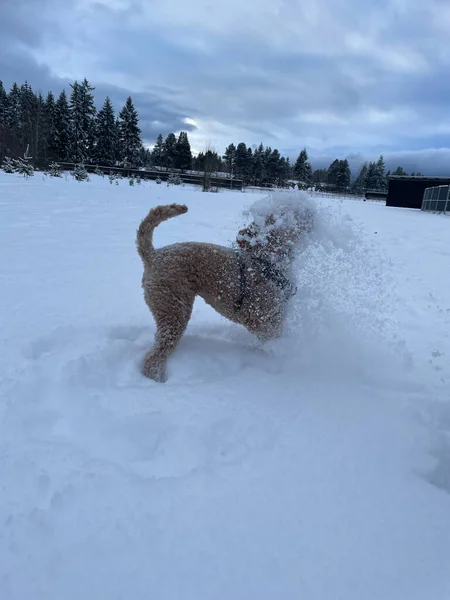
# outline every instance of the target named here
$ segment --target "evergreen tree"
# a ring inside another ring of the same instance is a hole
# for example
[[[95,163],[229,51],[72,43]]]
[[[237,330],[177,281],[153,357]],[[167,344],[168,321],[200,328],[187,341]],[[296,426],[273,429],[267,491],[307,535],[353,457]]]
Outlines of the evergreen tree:
[[[177,142],[176,149],[176,155],[175,166],[183,171],[191,168],[192,164],[192,154],[190,145],[187,133],[182,131],[179,135]]]
[[[245,179],[247,183],[251,183],[253,178],[254,153],[251,147],[247,147],[247,163],[245,171]]]
[[[262,142],[254,152],[252,168],[252,178],[255,185],[261,185],[264,180],[265,174],[265,168],[263,156],[264,154],[264,148]]]
[[[0,165],[3,161],[7,153],[6,138],[7,140],[7,117],[8,99],[8,95],[3,85],[3,83],[0,79]]]
[[[162,134],[159,134],[155,144],[152,151],[152,160],[154,165],[159,166],[163,166],[164,150],[164,142]]]
[[[34,146],[33,155],[35,159],[35,163],[37,162],[43,166],[47,166],[47,156],[48,134],[47,120],[46,107],[46,103],[41,93],[36,96],[37,101],[36,108],[36,126],[34,140]]]
[[[0,79],[0,124],[6,124],[6,116],[8,100],[8,95],[5,89],[2,81]]]
[[[142,146],[139,152],[139,164],[147,169],[151,167],[153,165],[152,154],[148,148],[144,148],[144,146]]]
[[[351,178],[351,173],[348,161],[347,159],[341,160],[337,159],[328,167],[328,182],[331,186],[336,188],[342,191],[346,189],[350,186]]]
[[[176,137],[174,133],[169,133],[166,138],[164,142],[163,155],[162,161],[164,167],[169,168],[174,168],[177,158],[177,141]]]
[[[49,91],[42,105],[42,109],[40,113],[41,117],[42,125],[40,129],[40,134],[38,142],[38,153],[39,157],[45,165],[49,165],[51,163],[56,161],[55,144],[57,133],[55,122],[56,114],[56,105],[53,93]]]
[[[70,110],[65,90],[63,90],[59,96],[55,106],[54,119],[54,131],[50,139],[49,152],[55,162],[63,162],[69,160],[70,144],[71,140],[70,136],[71,132]]]
[[[289,158],[282,157],[280,158],[279,167],[278,181],[279,185],[280,185],[284,186],[286,182],[290,177],[291,171]]]
[[[20,89],[16,82],[14,82],[8,95],[8,100],[6,108],[6,126],[7,130],[6,145],[7,154],[12,157],[18,157],[24,154],[21,151],[23,138],[22,134],[21,119],[21,98]]]
[[[235,146],[232,142],[226,149],[223,158],[225,162],[226,168],[231,177],[231,175],[235,170],[235,166],[236,148]]]
[[[114,111],[112,104],[109,97],[107,97],[102,107],[98,113],[96,119],[96,145],[95,158],[98,165],[114,166],[116,161],[117,140],[116,136],[117,134]]]
[[[328,176],[327,183],[331,185],[336,187],[338,182],[340,166],[339,163],[339,159],[335,159],[330,165],[328,168],[327,173],[328,171]]]
[[[328,169],[317,169],[313,172],[312,179],[313,183],[318,184],[326,184],[328,180]]]
[[[387,183],[385,169],[385,165],[383,155],[380,155],[376,164],[377,179],[376,184],[376,190],[384,191],[386,189]]]
[[[27,146],[36,159],[36,129],[38,121],[38,99],[30,86],[26,80],[20,89],[20,127],[21,131],[20,140],[21,147],[20,151],[21,157],[26,150]]]
[[[266,169],[267,177],[269,182],[273,184],[277,184],[279,182],[281,173],[282,165],[280,162],[281,160],[281,155],[277,149],[271,150],[269,147],[266,151],[266,154],[269,149],[270,153],[267,158]]]
[[[92,157],[95,143],[95,120],[96,112],[93,93],[94,89],[85,77],[81,84],[76,81],[71,85],[72,91],[69,105],[71,121],[70,146],[70,154],[72,161],[79,163],[83,163]]]
[[[116,164],[122,162],[124,158],[124,148],[123,150],[120,134],[120,124],[119,119],[117,116],[115,123],[115,133],[116,147],[115,154],[116,160]]]
[[[137,166],[139,161],[139,153],[142,146],[141,133],[139,126],[139,120],[137,112],[133,104],[132,98],[129,96],[127,99],[125,104],[119,115],[120,143],[123,154],[123,160],[133,166]]]
[[[350,187],[351,179],[351,172],[347,158],[343,160],[339,161],[339,171],[338,180],[337,184],[339,189],[344,190]]]
[[[369,190],[375,190],[377,189],[378,177],[377,167],[376,163],[370,161],[367,172],[366,188]]]
[[[402,167],[397,167],[393,173],[391,174],[394,175],[400,176],[402,175],[406,175],[406,173],[403,169]]]
[[[236,177],[241,178],[245,183],[248,179],[249,167],[249,157],[246,144],[242,142],[238,144],[236,149],[234,162],[235,164],[235,171]]]
[[[307,152],[305,147],[300,153],[294,166],[294,175],[297,180],[307,184],[311,183],[312,177],[312,170],[310,162],[308,161],[308,157]]]
[[[360,169],[360,170],[352,186],[353,192],[360,194],[364,192],[367,188],[367,182],[369,166],[367,162],[364,162]]]

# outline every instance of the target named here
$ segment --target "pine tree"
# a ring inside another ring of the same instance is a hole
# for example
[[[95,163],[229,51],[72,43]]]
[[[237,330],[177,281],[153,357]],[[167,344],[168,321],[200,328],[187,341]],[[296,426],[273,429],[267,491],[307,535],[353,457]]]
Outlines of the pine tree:
[[[262,142],[254,152],[252,170],[252,175],[253,181],[255,185],[261,185],[263,181],[265,176],[264,159],[263,160],[264,148]]]
[[[38,119],[38,99],[30,86],[26,80],[20,89],[20,124],[21,134],[20,138],[21,150],[21,156],[25,152],[27,147],[31,150],[35,157],[36,147],[36,127]]]
[[[383,155],[380,155],[376,164],[377,179],[376,184],[376,190],[383,191],[386,189],[387,183],[385,171],[385,165]]]
[[[280,177],[280,172],[282,165],[280,164],[281,156],[278,149],[272,150],[267,158],[266,170],[269,183],[278,184]],[[270,150],[270,147],[265,151]]]
[[[335,159],[330,165],[328,168],[327,173],[328,171],[328,176],[327,183],[331,185],[332,186],[337,186],[338,183],[339,173],[340,168],[339,159]]]
[[[118,163],[122,163],[124,159],[124,150],[122,146],[122,143],[120,135],[120,124],[119,117],[117,117],[115,123],[115,131],[116,147],[115,154],[116,160],[116,164]]]
[[[328,169],[316,169],[313,173],[312,177],[312,181],[316,184],[326,184],[328,180]]]
[[[372,162],[370,162],[368,167],[366,184],[366,188],[369,190],[376,190],[377,188],[378,178],[377,167],[376,163]]]
[[[98,165],[114,166],[116,161],[117,139],[117,134],[115,117],[113,107],[109,97],[107,97],[102,107],[96,117],[96,122],[95,126],[96,132],[96,138],[95,159]]]
[[[70,151],[71,159],[76,163],[83,163],[92,157],[95,139],[95,120],[96,112],[93,93],[94,89],[85,78],[81,84],[76,81],[71,85],[72,91],[69,105],[71,118]]]
[[[242,142],[237,145],[235,156],[235,172],[237,177],[242,179],[246,183],[248,179],[249,165],[249,157],[246,144]]]
[[[192,162],[192,154],[190,145],[187,133],[182,131],[179,135],[177,142],[176,149],[176,154],[175,167],[183,171],[191,168]]]
[[[343,160],[339,161],[339,171],[338,180],[337,184],[339,189],[344,190],[350,187],[351,179],[351,172],[347,158]]]
[[[163,166],[164,152],[164,142],[162,134],[159,134],[155,144],[152,151],[152,158],[153,164],[160,167]]]
[[[57,160],[57,156],[55,148],[58,132],[56,128],[56,105],[53,93],[52,92],[48,92],[44,105],[44,141],[39,143],[44,155],[44,161],[46,164],[50,164]]]
[[[289,178],[290,174],[290,163],[289,158],[286,158],[282,156],[279,163],[278,183],[280,186],[284,186]]]
[[[141,133],[139,126],[139,120],[137,112],[133,104],[132,98],[129,96],[127,99],[125,104],[119,115],[119,127],[120,143],[124,161],[132,166],[138,166],[139,160],[139,152],[142,146]]]
[[[8,95],[3,85],[3,83],[0,79],[0,164],[2,163],[6,155],[7,121]]]
[[[49,152],[53,160],[60,162],[64,162],[68,160],[70,155],[71,131],[70,110],[65,90],[63,90],[59,96],[55,106],[54,121],[54,130],[50,139]]]
[[[12,157],[19,157],[24,153],[21,152],[22,144],[21,111],[21,95],[19,86],[14,82],[8,95],[8,100],[6,110],[6,126],[7,130],[6,147],[7,154]]]
[[[253,151],[251,147],[247,147],[247,163],[245,171],[245,180],[248,184],[252,182],[253,175],[254,161],[254,156]]]
[[[153,163],[152,156],[152,154],[148,148],[144,148],[144,146],[142,146],[139,152],[139,164],[147,169],[151,167]]]
[[[226,149],[223,158],[225,162],[226,166],[226,168],[231,177],[235,170],[235,166],[236,148],[235,146],[232,142]]]
[[[33,153],[35,158],[35,162],[44,166],[48,166],[47,156],[48,134],[46,107],[46,103],[41,93],[39,93],[37,97],[37,110],[34,148]]]
[[[360,170],[352,186],[353,192],[360,194],[364,192],[367,188],[367,182],[369,167],[368,163],[364,162],[360,169]]]
[[[401,166],[398,166],[394,172],[391,174],[394,176],[403,176],[407,175],[407,174]]]
[[[331,186],[336,188],[342,191],[346,189],[350,186],[351,178],[351,173],[348,161],[347,159],[341,160],[337,159],[328,167],[328,182]]]
[[[294,166],[294,175],[297,180],[306,184],[310,183],[312,179],[312,170],[310,162],[308,161],[308,157],[307,152],[305,147],[300,153]]]
[[[177,158],[177,141],[176,137],[174,133],[169,133],[166,138],[164,142],[162,162],[164,167],[169,168],[174,168]]]

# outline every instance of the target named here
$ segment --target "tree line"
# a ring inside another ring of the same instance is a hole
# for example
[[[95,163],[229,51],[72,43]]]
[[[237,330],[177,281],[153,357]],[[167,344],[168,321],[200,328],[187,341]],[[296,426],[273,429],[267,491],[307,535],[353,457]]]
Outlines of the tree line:
[[[30,85],[26,82],[20,86],[14,82],[8,94],[0,80],[0,161],[6,157],[21,158],[26,151],[36,165],[47,165],[53,162],[95,163],[109,165],[127,162],[135,164],[144,161],[148,152],[143,147],[138,115],[130,96],[116,118],[110,98],[106,98],[101,109],[97,111],[94,101],[94,87],[86,79],[70,84],[71,91],[69,97],[63,89],[57,98],[50,91],[44,99],[41,93],[34,92]]]
[[[151,151],[143,145],[138,115],[130,95],[117,116],[110,98],[106,97],[100,109],[95,108],[94,88],[85,77],[83,81],[70,84],[70,95],[63,89],[57,97],[50,91],[44,99],[40,92],[35,92],[27,82],[21,85],[14,83],[8,93],[0,80],[0,165],[6,157],[19,158],[27,154],[36,166],[47,166],[52,163],[69,162],[80,164],[96,164],[104,166],[156,167],[183,171],[220,172],[243,180],[244,185],[266,186],[273,185],[284,186],[298,182],[299,187],[318,187],[361,193],[368,189],[385,190],[390,172],[386,173],[383,155],[377,161],[364,163],[353,182],[348,159],[335,159],[328,168],[313,170],[306,149],[301,150],[295,163],[291,164],[289,157],[282,156],[278,149],[262,145],[247,146],[244,142],[230,144],[221,156],[214,148],[209,148],[193,156],[187,132],[182,131],[177,135],[170,133],[164,138],[159,134]],[[407,173],[399,166],[393,174],[400,175]]]

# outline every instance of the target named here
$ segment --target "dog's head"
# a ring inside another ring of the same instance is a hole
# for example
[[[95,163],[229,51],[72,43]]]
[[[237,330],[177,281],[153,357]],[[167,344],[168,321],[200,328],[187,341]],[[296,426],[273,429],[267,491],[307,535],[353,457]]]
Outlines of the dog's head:
[[[310,232],[313,225],[314,215],[311,207],[292,202],[283,202],[287,197],[283,197],[280,202],[276,203],[270,198],[265,204],[255,203],[250,211],[254,219],[249,226],[239,231],[236,242],[241,249],[252,253],[259,258],[264,258],[272,262],[291,258],[297,243],[302,236]]]

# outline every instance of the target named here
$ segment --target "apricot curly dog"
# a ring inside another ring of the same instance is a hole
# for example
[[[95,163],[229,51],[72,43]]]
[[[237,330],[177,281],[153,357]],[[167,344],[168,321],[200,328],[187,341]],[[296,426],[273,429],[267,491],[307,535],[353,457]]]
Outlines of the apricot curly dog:
[[[243,326],[264,341],[281,335],[287,301],[296,290],[291,282],[290,270],[295,242],[305,228],[305,221],[298,218],[281,220],[269,214],[239,232],[237,239],[238,249],[207,243],[188,242],[169,245],[155,250],[153,244],[153,231],[163,221],[187,212],[187,205],[173,204],[154,207],[142,221],[137,232],[137,249],[144,266],[142,282],[145,300],[155,320],[157,328],[153,347],[145,356],[142,369],[144,375],[158,382],[166,382],[166,363],[182,337],[190,320],[195,298],[199,296],[219,313],[230,320]]]

